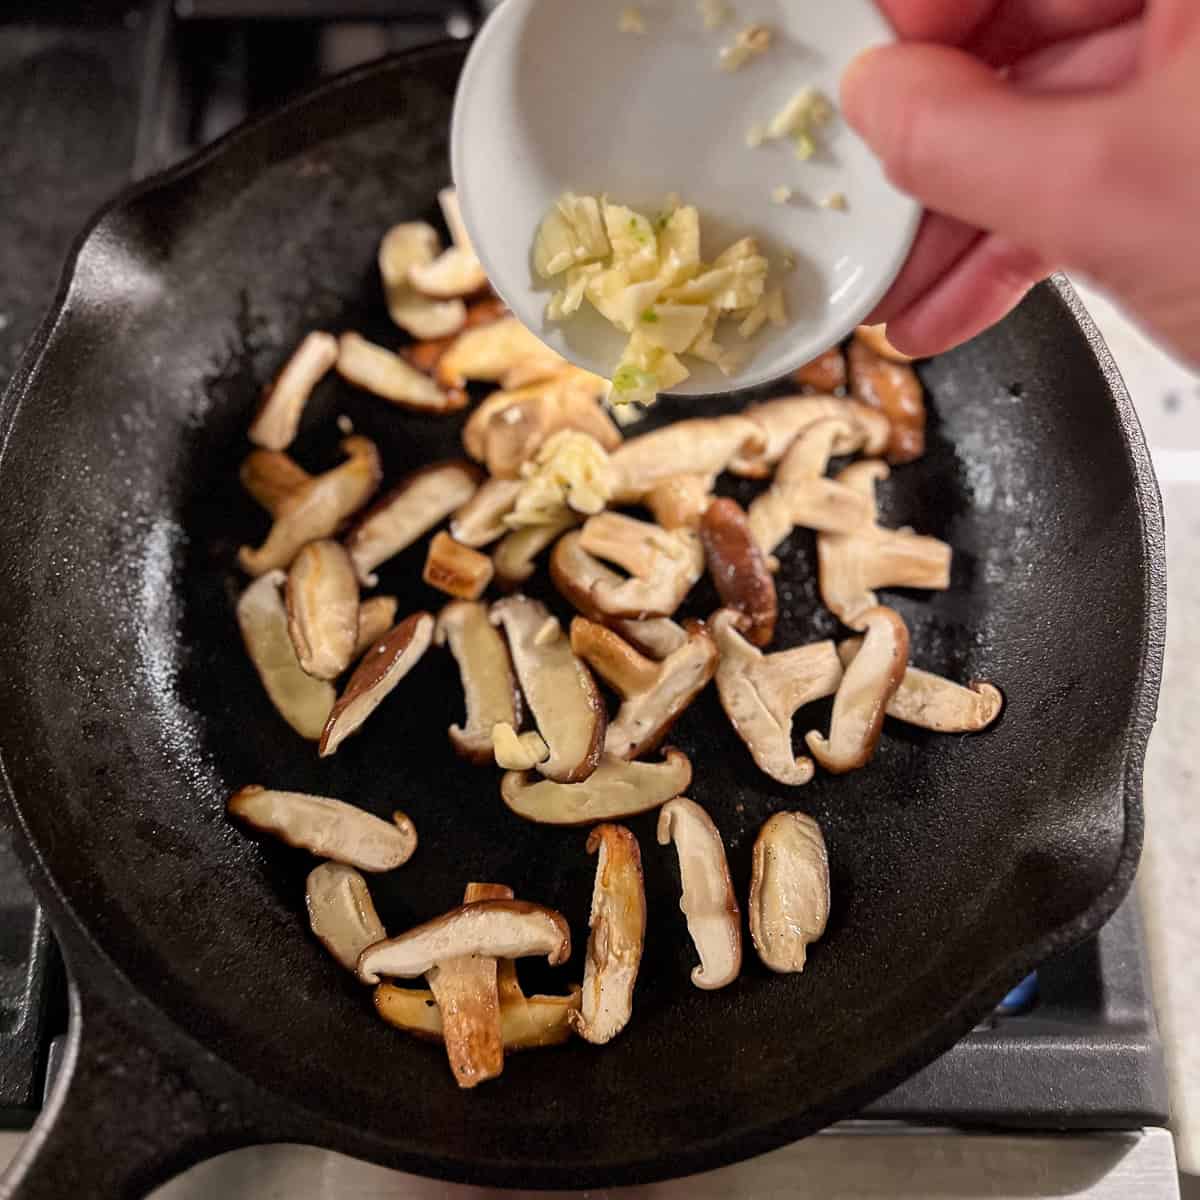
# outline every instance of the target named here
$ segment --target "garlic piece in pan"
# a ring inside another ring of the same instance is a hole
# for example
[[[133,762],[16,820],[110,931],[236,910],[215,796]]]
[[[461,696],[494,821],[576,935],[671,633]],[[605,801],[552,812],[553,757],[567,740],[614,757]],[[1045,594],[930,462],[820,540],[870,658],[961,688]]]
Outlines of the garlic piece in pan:
[[[789,973],[802,971],[806,961],[806,948],[824,933],[830,909],[829,865],[825,843],[818,823],[806,814],[780,811],[765,822],[754,844],[749,901],[749,922],[752,940],[763,963],[774,972]]]
[[[258,831],[272,834],[287,844],[367,872],[385,872],[403,865],[411,856],[417,846],[417,834],[412,822],[402,813],[396,812],[391,823],[343,801],[309,794],[274,790],[255,785],[242,788],[230,798],[226,809],[231,816]]]
[[[493,748],[496,765],[507,771],[529,771],[549,757],[549,750],[541,736],[534,730],[519,735],[511,724],[499,723],[494,726],[492,733]]]
[[[350,971],[355,971],[359,955],[368,946],[386,938],[386,932],[373,905],[366,882],[358,871],[342,863],[326,862],[313,869],[306,882],[306,903],[312,932],[338,962]]]
[[[718,829],[704,808],[682,795],[660,809],[656,838],[661,846],[674,841],[678,856],[682,890],[680,907],[687,918],[688,928],[700,959],[690,976],[694,985],[705,990],[716,990],[731,983],[740,971],[742,957],[740,912],[734,893],[723,843]]]
[[[571,1019],[576,1032],[588,1042],[605,1045],[625,1027],[632,1014],[633,993],[641,961],[646,923],[646,906],[640,850],[635,836],[624,826],[604,824],[592,829],[587,841],[587,852],[598,854],[591,909],[581,1008]]]

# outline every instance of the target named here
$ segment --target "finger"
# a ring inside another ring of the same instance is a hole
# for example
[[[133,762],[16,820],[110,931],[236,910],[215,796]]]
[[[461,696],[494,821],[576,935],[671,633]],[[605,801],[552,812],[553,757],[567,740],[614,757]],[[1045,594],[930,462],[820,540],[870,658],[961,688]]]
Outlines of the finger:
[[[932,209],[1034,248],[1050,259],[1104,244],[1115,208],[1122,219],[1133,219],[1138,207],[1130,199],[1141,187],[1131,161],[1141,161],[1144,136],[1141,106],[1129,98],[1022,94],[963,52],[940,47],[894,44],[861,54],[849,67],[842,85],[842,114],[878,154],[893,182]]]
[[[894,315],[904,311],[923,295],[959,261],[982,236],[978,230],[940,214],[926,212],[907,261],[887,294],[866,321],[871,324],[887,322]]]
[[[1140,16],[1146,8],[1146,0],[1004,0],[973,35],[968,48],[978,57],[994,65],[1009,65],[1046,46],[1097,32]]]
[[[1200,7],[1192,0],[1161,0],[1152,7],[1147,20],[1147,30],[1144,45],[1145,63],[1151,67],[1165,61],[1182,47],[1197,40],[1200,35]]]
[[[1010,80],[1027,91],[1045,93],[1096,90],[1118,87],[1133,78],[1138,70],[1144,27],[1141,21],[1131,21],[1110,30],[1050,46],[1014,64],[1009,76]]]
[[[906,310],[895,315],[887,323],[888,338],[897,349],[914,357],[929,357],[964,343],[1002,319],[1018,305],[1032,285],[1050,273],[1049,268],[1037,254],[994,236],[988,236],[981,241],[932,289]]]
[[[941,43],[949,45],[961,45],[987,21],[1002,0],[933,0],[878,0],[879,5],[900,37],[909,40]]]

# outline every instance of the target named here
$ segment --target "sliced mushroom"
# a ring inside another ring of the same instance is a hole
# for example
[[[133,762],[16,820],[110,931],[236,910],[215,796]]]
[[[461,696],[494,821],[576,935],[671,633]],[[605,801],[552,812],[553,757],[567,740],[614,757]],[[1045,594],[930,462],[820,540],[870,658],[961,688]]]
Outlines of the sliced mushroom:
[[[720,498],[710,504],[701,522],[700,533],[710,574],[723,604],[746,617],[746,636],[755,646],[764,647],[770,643],[774,635],[778,609],[775,585],[762,551],[756,541],[746,514],[734,499]]]
[[[451,335],[422,340],[401,350],[402,357],[413,366],[428,374],[433,374],[442,356],[455,340],[455,336]],[[485,325],[508,315],[508,310],[502,301],[494,297],[487,297],[466,306],[466,318],[462,328],[469,329]],[[451,300],[449,304],[457,303]]]
[[[269,450],[284,451],[294,438],[305,406],[314,388],[335,364],[338,356],[338,342],[331,334],[317,331],[307,334],[273,382],[264,389],[259,408],[248,432],[250,441]]]
[[[454,601],[443,608],[438,618],[435,636],[438,644],[448,646],[458,665],[465,697],[466,721],[464,726],[452,725],[447,732],[457,753],[475,763],[485,764],[493,760],[492,731],[497,724],[506,723],[518,729],[522,718],[521,698],[505,641],[490,621],[485,604]]]
[[[880,606],[863,613],[862,622],[866,632],[859,652],[846,668],[835,697],[828,739],[816,730],[806,733],[806,742],[813,756],[827,771],[842,773],[864,766],[873,755],[879,740],[886,708],[899,686],[907,668],[910,636],[903,620],[894,610]]]
[[[461,544],[474,548],[484,547],[504,536],[508,531],[503,518],[512,510],[522,486],[522,480],[490,478],[481,484],[473,496],[454,513],[450,526],[451,535]]]
[[[714,479],[740,456],[757,457],[763,453],[765,438],[761,425],[744,415],[678,421],[652,432],[629,439],[612,454],[610,461],[614,474],[614,499],[619,503],[637,503],[663,481],[681,474],[700,476],[710,488]]]
[[[289,632],[301,667],[307,673],[321,679],[333,679],[344,671],[353,659],[359,624],[359,594],[358,583],[350,557],[340,543],[326,538],[305,545],[295,558],[288,573],[286,595]]]
[[[228,801],[227,810],[231,816],[258,831],[271,834],[289,845],[361,870],[374,873],[390,871],[404,864],[417,848],[417,834],[412,822],[401,812],[395,812],[391,823],[343,801],[309,794],[265,789],[260,785],[242,787]]]
[[[780,974],[802,972],[806,962],[806,947],[824,934],[830,908],[829,867],[825,843],[819,826],[813,818],[799,812],[779,812],[765,822],[754,844],[749,901],[749,923],[752,940],[764,965]]]
[[[911,587],[945,591],[949,586],[952,548],[941,540],[907,531],[886,529],[875,524],[874,483],[889,476],[886,463],[868,460],[850,464],[839,475],[837,481],[867,497],[872,507],[872,522],[849,534],[819,533],[817,540],[820,593],[825,604],[846,626],[861,630],[864,614],[879,604],[873,589],[885,587]]]
[[[566,365],[565,361],[548,348],[515,317],[509,316],[463,331],[440,357],[435,368],[435,379],[441,387],[460,394],[469,381],[497,382],[516,366],[530,359],[543,360],[552,370]]]
[[[515,670],[525,698],[551,756],[537,768],[547,779],[566,784],[587,779],[599,764],[607,717],[605,707],[589,670],[575,655],[559,624],[542,603],[519,595],[496,602],[491,608],[491,621],[504,629]]]
[[[504,1057],[497,976],[497,959],[486,954],[443,959],[427,973],[427,981],[441,1018],[443,1037],[452,1071],[459,1087],[468,1088],[502,1073]],[[489,900],[512,900],[512,890],[499,885],[471,883],[464,892],[464,905]]]
[[[288,630],[288,614],[279,590],[286,577],[282,571],[272,571],[260,577],[245,589],[238,601],[237,618],[247,652],[273,705],[280,714],[301,737],[318,740],[337,698],[332,684],[307,674],[301,666]]]
[[[419,612],[411,615],[397,625],[368,651],[351,676],[341,696],[332,709],[321,736],[319,751],[321,758],[334,754],[345,739],[358,730],[379,705],[422,658],[431,641],[434,625],[434,618],[428,612]]]
[[[501,588],[510,589],[520,586],[534,574],[536,558],[558,539],[561,534],[579,523],[580,517],[572,512],[564,512],[554,521],[546,524],[530,526],[509,532],[498,544],[492,555],[496,582]]]
[[[633,995],[642,955],[646,922],[646,905],[640,851],[636,837],[625,827],[606,823],[593,829],[587,839],[587,851],[598,855],[589,923],[589,932],[580,1011],[570,1018],[576,1033],[593,1044],[606,1044],[626,1026],[632,1014]]]
[[[895,348],[887,338],[885,324],[859,325],[855,331],[855,340],[863,342],[876,354],[890,361],[898,363],[910,363],[914,361],[912,357],[905,354]]]
[[[756,542],[764,554],[771,554],[797,526],[825,532],[849,533],[870,524],[873,518],[872,505],[861,493],[843,483],[825,478],[825,473],[835,442],[853,431],[843,418],[827,418],[815,422],[799,435],[780,463],[771,487],[752,501],[748,515],[750,528]]]
[[[847,379],[846,362],[844,354],[840,347],[835,346],[795,371],[792,377],[796,384],[812,392],[825,395],[835,394],[846,386]]]
[[[651,658],[661,661],[683,646],[688,639],[687,630],[670,618],[656,618],[634,619],[622,618],[611,621],[611,627],[635,648]]]
[[[881,410],[890,422],[891,431],[886,450],[886,458],[893,464],[909,463],[919,458],[924,454],[926,417],[923,388],[914,369],[907,364],[890,360],[880,355],[863,339],[856,335],[850,346],[848,354],[851,393],[860,401]]]
[[[909,724],[941,733],[968,733],[982,731],[998,717],[1003,707],[1004,699],[1000,690],[989,682],[973,681],[964,686],[936,674],[909,666],[898,688],[887,704],[886,715]],[[838,650],[844,668],[848,668],[861,649],[863,638],[849,638],[839,643]]]
[[[558,542],[551,559],[551,574],[557,589],[581,612],[590,618],[672,616],[703,573],[705,553],[698,537],[689,530],[664,531],[656,525],[608,512],[588,520],[583,531],[569,533]],[[623,577],[606,566],[588,549],[589,545],[626,570],[637,569],[644,573]]]
[[[440,240],[435,229],[424,221],[398,224],[387,231],[380,243],[377,261],[384,289],[388,311],[394,323],[417,339],[431,339],[448,337],[458,332],[466,322],[466,307],[461,300],[433,301],[417,292],[409,283],[408,274],[411,268],[431,263],[440,251]]]
[[[240,478],[243,486],[253,499],[274,516],[278,517],[293,497],[312,481],[312,477],[284,452],[259,449],[250,453],[241,465]]]
[[[607,820],[623,819],[656,808],[685,791],[691,782],[692,768],[687,756],[668,746],[662,763],[628,762],[605,755],[591,777],[580,783],[562,784],[546,779],[535,781],[529,773],[509,772],[502,780],[501,793],[505,803],[515,814],[536,823],[555,825],[585,825]]]
[[[422,295],[439,300],[447,300],[469,296],[481,291],[488,286],[488,279],[481,264],[474,254],[457,247],[452,247],[445,250],[430,263],[414,265],[409,269],[408,280],[412,287]]]
[[[514,391],[498,391],[486,398],[472,413],[463,427],[463,445],[472,457],[486,463],[489,473],[497,477],[517,477],[523,463],[530,460],[550,437],[565,430],[586,433],[608,452],[622,444],[622,436],[600,403],[608,385],[598,377],[573,367],[559,366],[549,379]]]
[[[478,599],[486,589],[494,574],[494,567],[491,558],[459,543],[449,534],[442,530],[431,539],[422,578],[425,583],[452,596],[468,600]]]
[[[792,748],[793,714],[804,705],[835,693],[842,678],[842,668],[832,641],[821,641],[766,656],[738,633],[739,615],[724,609],[713,616],[710,626],[721,656],[715,677],[721,702],[736,732],[747,746],[760,769],[779,782],[797,787],[811,781],[815,768],[809,757],[795,757]]]
[[[752,478],[766,478],[800,434],[817,420],[841,417],[850,423],[854,434],[838,438],[832,451],[839,455],[863,451],[868,454],[880,454],[886,446],[890,433],[890,424],[881,412],[857,401],[830,396],[790,396],[767,401],[747,408],[742,416],[758,426],[763,440],[731,461],[728,469],[735,474]]]
[[[581,990],[577,984],[567,996],[537,995],[508,999],[502,994],[500,1004],[501,1036],[505,1052],[557,1045],[569,1040],[571,1032],[571,1014],[579,1011],[581,1000]],[[431,991],[420,989],[406,989],[382,982],[375,990],[374,1001],[377,1012],[385,1021],[409,1034],[431,1040],[443,1040],[442,1016]]]
[[[369,587],[378,581],[373,573],[375,568],[408,547],[470,499],[479,484],[479,471],[472,465],[459,459],[425,466],[408,476],[362,516],[345,540],[360,580]]]
[[[355,971],[359,955],[366,947],[386,938],[386,931],[374,907],[366,882],[358,871],[341,863],[327,862],[316,867],[307,877],[306,902],[312,932],[338,962],[350,971]]]
[[[466,394],[452,390],[443,390],[426,375],[411,366],[398,355],[367,340],[353,331],[341,334],[337,364],[338,373],[349,382],[410,411],[433,413],[453,412],[466,406]]]
[[[676,475],[657,484],[645,495],[644,501],[658,524],[668,531],[683,528],[697,529],[706,510],[712,499],[710,482],[706,477],[698,475]]]
[[[617,718],[609,723],[604,752],[619,759],[633,760],[657,747],[680,716],[712,678],[716,670],[718,655],[715,644],[702,622],[688,622],[683,645],[658,663],[646,658],[613,631],[579,616],[571,624],[571,646],[623,699]]]
[[[361,436],[350,436],[341,443],[348,460],[339,466],[309,480],[285,499],[279,506],[274,524],[266,540],[260,548],[242,547],[237,555],[239,563],[249,574],[257,576],[274,569],[287,568],[300,549],[308,542],[332,536],[346,518],[363,506],[378,487],[382,474],[379,456],[373,442]]]
[[[740,911],[735,896],[720,832],[705,809],[685,796],[669,801],[659,812],[657,838],[660,845],[667,845],[673,840],[677,850],[682,889],[680,907],[687,918],[688,928],[700,960],[690,975],[694,986],[706,990],[715,990],[730,984],[739,974],[742,958]]]
[[[375,596],[361,602],[358,613],[358,631],[352,659],[357,660],[381,638],[395,623],[398,602],[395,596]]]
[[[358,976],[363,982],[373,984],[382,976],[409,978],[424,974],[443,960],[470,955],[487,955],[497,959],[545,955],[552,966],[565,962],[570,955],[570,934],[568,924],[561,914],[537,904],[516,900],[489,900],[464,905],[402,934],[368,947],[358,959]]]

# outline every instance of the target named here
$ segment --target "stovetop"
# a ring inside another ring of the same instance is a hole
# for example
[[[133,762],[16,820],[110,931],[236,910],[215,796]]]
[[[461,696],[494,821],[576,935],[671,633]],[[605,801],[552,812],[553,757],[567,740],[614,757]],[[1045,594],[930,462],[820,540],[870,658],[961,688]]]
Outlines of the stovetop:
[[[70,242],[94,209],[126,183],[176,161],[256,111],[321,76],[406,45],[472,33],[488,4],[471,0],[174,0],[90,3],[82,18],[77,4],[8,0],[0,24],[0,388],[8,378],[52,299]],[[1151,1004],[1136,903],[1130,899],[1099,937],[1046,965],[1023,995],[939,1060],[867,1110],[865,1118],[1044,1129],[1137,1129],[1166,1122],[1166,1084]],[[40,1108],[50,1042],[65,1029],[64,982],[52,940],[4,833],[0,837],[0,1124],[25,1128]]]

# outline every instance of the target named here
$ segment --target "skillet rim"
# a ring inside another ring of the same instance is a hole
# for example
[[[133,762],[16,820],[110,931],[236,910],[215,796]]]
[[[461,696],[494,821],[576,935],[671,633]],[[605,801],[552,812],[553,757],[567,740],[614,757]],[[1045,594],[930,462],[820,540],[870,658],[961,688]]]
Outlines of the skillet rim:
[[[806,1114],[784,1116],[753,1131],[742,1130],[660,1155],[584,1168],[546,1163],[530,1166],[442,1157],[428,1151],[400,1149],[400,1143],[317,1113],[252,1078],[224,1055],[192,1038],[154,999],[135,985],[104,949],[57,882],[46,852],[31,834],[20,799],[13,791],[0,745],[0,773],[4,819],[17,835],[15,848],[33,876],[39,898],[56,917],[55,932],[69,953],[74,940],[109,983],[138,998],[194,1055],[218,1060],[238,1090],[262,1091],[280,1099],[315,1136],[312,1143],[452,1181],[532,1188],[617,1186],[676,1178],[736,1162],[796,1140],[852,1114],[931,1062],[973,1028],[1016,983],[1047,958],[1095,933],[1111,916],[1132,885],[1143,841],[1142,773],[1147,742],[1153,724],[1161,677],[1166,620],[1165,539],[1161,499],[1143,431],[1114,359],[1095,324],[1067,279],[1059,274],[1046,285],[1082,333],[1112,401],[1133,484],[1141,537],[1143,597],[1138,679],[1131,693],[1131,714],[1122,750],[1121,795],[1124,819],[1121,849],[1107,885],[1081,911],[995,967],[982,983],[960,999],[924,1037],[899,1050],[890,1068],[843,1087],[815,1120]],[[131,205],[149,194],[206,171],[233,147],[331,94],[353,89],[364,80],[446,57],[465,57],[468,42],[441,41],[388,56],[333,77],[241,125],[186,160],[125,188],[97,212],[75,239],[64,266],[55,299],[21,359],[0,402],[0,487],[8,448],[18,414],[33,388],[61,321],[69,309],[80,256]]]

